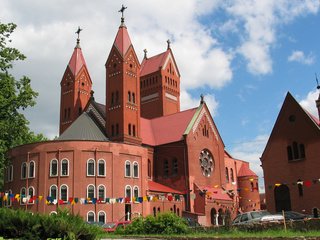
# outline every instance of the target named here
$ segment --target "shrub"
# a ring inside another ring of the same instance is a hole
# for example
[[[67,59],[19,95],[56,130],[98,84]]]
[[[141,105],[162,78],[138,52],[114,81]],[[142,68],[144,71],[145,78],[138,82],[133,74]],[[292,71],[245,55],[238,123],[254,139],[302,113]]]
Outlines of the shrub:
[[[85,223],[79,215],[71,215],[68,210],[58,210],[57,215],[33,214],[29,212],[21,210],[13,210],[5,208],[0,208],[0,235],[6,238],[33,239],[62,238],[60,239],[80,239],[87,240],[96,239],[98,235],[102,232],[101,228],[94,226]]]
[[[179,234],[188,233],[189,229],[186,223],[183,219],[172,213],[161,213],[155,217],[150,215],[144,218],[143,217],[137,218],[129,225],[125,228],[124,233],[127,234]]]

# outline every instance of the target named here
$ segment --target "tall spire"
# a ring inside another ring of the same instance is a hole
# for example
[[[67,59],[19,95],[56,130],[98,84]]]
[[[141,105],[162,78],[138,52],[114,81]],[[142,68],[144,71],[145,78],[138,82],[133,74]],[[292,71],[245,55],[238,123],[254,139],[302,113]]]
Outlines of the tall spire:
[[[121,12],[122,16],[121,19],[121,23],[120,27],[125,27],[124,18],[124,13],[125,9],[127,9],[127,7],[125,7],[122,3],[122,6],[120,10],[117,12]]]

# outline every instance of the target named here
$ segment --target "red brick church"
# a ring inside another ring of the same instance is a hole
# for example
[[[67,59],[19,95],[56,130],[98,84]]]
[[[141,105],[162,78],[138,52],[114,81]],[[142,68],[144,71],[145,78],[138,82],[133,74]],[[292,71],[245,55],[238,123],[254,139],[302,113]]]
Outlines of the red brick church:
[[[6,207],[23,208],[35,212],[56,213],[58,208],[69,208],[72,213],[79,213],[85,220],[103,222],[129,219],[136,215],[155,215],[160,212],[171,211],[180,216],[193,217],[206,226],[224,224],[240,211],[260,210],[258,176],[250,170],[248,162],[232,158],[225,149],[224,143],[202,96],[199,106],[180,112],[180,73],[168,40],[166,51],[150,58],[146,51],[141,64],[137,56],[123,18],[105,65],[106,71],[106,102],[102,104],[95,101],[92,89],[92,82],[80,44],[79,36],[70,60],[61,81],[60,130],[60,136],[53,141],[41,142],[19,146],[8,152],[12,163],[6,168],[5,179],[5,192],[1,194]]]

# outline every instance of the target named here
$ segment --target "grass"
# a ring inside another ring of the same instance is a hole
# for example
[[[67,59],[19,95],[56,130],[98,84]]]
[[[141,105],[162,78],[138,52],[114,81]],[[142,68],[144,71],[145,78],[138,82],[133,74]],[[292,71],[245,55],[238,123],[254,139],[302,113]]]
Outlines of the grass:
[[[284,238],[307,237],[320,237],[320,231],[311,231],[305,232],[288,230],[287,232],[278,230],[270,230],[259,232],[251,232],[239,231],[235,229],[234,230],[214,232],[195,232],[187,234],[179,235],[130,235],[130,237],[147,238],[151,238],[151,237],[155,238],[166,239],[199,239],[226,238],[224,239],[237,238],[247,239],[250,238],[280,238],[278,237]],[[100,237],[105,238],[110,238],[115,239],[125,237],[129,237],[128,235],[110,234],[106,234]]]

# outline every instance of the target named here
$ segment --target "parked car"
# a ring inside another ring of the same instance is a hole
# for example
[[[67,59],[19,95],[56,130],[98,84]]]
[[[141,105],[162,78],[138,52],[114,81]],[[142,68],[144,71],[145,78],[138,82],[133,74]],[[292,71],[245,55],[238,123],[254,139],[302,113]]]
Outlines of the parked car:
[[[285,211],[284,213],[285,219],[286,221],[291,220],[301,220],[309,218],[309,216],[308,215],[297,212],[291,211]],[[282,212],[280,212],[276,214],[282,215]]]
[[[109,222],[107,223],[102,225],[102,229],[103,227],[104,231],[109,232],[113,232],[120,228],[127,228],[125,227],[131,223],[131,221],[120,221],[118,222]]]
[[[265,222],[278,221],[283,220],[283,217],[281,215],[277,214],[278,215],[273,215],[267,211],[250,211],[252,212],[247,212],[240,214],[233,220],[232,225],[238,225],[252,223],[261,222]]]

